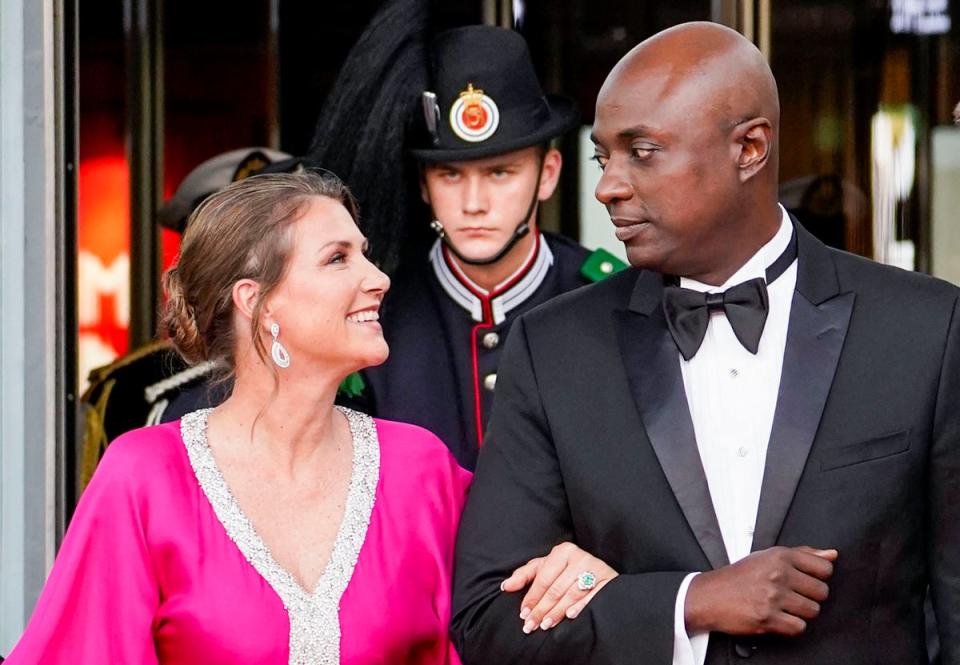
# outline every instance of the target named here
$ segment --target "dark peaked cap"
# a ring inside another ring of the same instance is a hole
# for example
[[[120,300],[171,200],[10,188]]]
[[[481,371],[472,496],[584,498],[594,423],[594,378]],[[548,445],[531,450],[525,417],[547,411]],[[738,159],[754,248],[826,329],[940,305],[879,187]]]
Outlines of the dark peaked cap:
[[[205,198],[234,182],[261,171],[269,165],[291,157],[286,153],[264,147],[247,147],[224,152],[206,160],[191,170],[181,182],[172,198],[165,202],[158,212],[158,220],[161,225],[179,233],[184,233],[189,216]]]
[[[431,142],[431,134],[426,131],[421,145],[412,151],[416,158],[425,162],[471,160],[500,154],[542,143],[571,129],[578,122],[578,113],[572,100],[558,95],[544,95],[533,66],[527,45],[522,36],[512,30],[484,25],[475,25],[449,30],[438,35],[431,45],[432,78],[428,91],[436,94],[437,107],[436,138]],[[498,112],[497,128],[486,138],[470,141],[457,136],[452,125],[451,110],[471,84],[493,102]]]

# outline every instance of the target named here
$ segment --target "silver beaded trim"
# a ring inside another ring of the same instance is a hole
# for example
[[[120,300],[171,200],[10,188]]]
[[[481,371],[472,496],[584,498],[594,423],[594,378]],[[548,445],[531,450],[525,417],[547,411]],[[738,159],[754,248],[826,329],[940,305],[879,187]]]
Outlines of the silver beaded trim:
[[[352,472],[344,514],[328,563],[313,592],[309,594],[291,574],[277,563],[232,494],[216,463],[206,437],[209,408],[193,412],[181,418],[181,433],[195,477],[228,535],[247,560],[278,594],[288,614],[290,624],[289,665],[338,665],[340,661],[339,601],[350,580],[367,532],[379,478],[380,452],[375,423],[370,416],[346,408],[336,407],[347,417],[353,441],[353,457]]]

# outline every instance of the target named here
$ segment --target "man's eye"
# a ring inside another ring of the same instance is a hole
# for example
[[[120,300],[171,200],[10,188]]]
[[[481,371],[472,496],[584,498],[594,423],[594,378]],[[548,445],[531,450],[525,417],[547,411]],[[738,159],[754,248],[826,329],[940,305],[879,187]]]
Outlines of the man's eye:
[[[635,146],[630,149],[634,157],[640,159],[646,159],[652,156],[656,150],[654,148],[642,146]]]
[[[588,159],[595,162],[600,170],[603,171],[608,160],[608,158],[602,155],[595,154]]]
[[[495,178],[501,179],[506,177],[509,175],[509,171],[501,169],[496,169],[491,172],[492,176]]]

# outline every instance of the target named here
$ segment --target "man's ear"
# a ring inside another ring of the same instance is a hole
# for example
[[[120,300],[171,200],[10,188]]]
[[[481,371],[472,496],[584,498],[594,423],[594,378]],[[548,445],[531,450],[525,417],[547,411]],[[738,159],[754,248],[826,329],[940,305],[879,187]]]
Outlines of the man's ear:
[[[773,148],[774,133],[772,125],[768,119],[760,117],[746,121],[738,125],[734,131],[734,141],[736,146],[737,166],[741,182],[745,182],[757,174],[766,166],[771,156]]]
[[[232,301],[238,313],[249,321],[252,320],[255,308],[259,299],[259,285],[255,280],[249,279],[241,279],[236,282],[232,289]],[[263,314],[268,315],[265,309]]]
[[[426,180],[426,166],[421,165],[419,169],[419,182],[421,198],[423,202],[428,205],[431,205],[428,187]]]
[[[544,155],[538,192],[538,201],[544,201],[550,198],[553,194],[557,186],[562,166],[562,156],[559,150],[555,148],[549,148]]]

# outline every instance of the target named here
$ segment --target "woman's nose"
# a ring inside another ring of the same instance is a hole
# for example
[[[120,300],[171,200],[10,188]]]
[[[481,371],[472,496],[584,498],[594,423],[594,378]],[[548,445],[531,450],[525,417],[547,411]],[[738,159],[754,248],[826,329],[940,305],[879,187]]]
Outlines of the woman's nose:
[[[391,279],[374,264],[368,260],[369,268],[368,274],[365,276],[364,285],[364,289],[374,293],[383,294],[387,292],[390,287]]]

